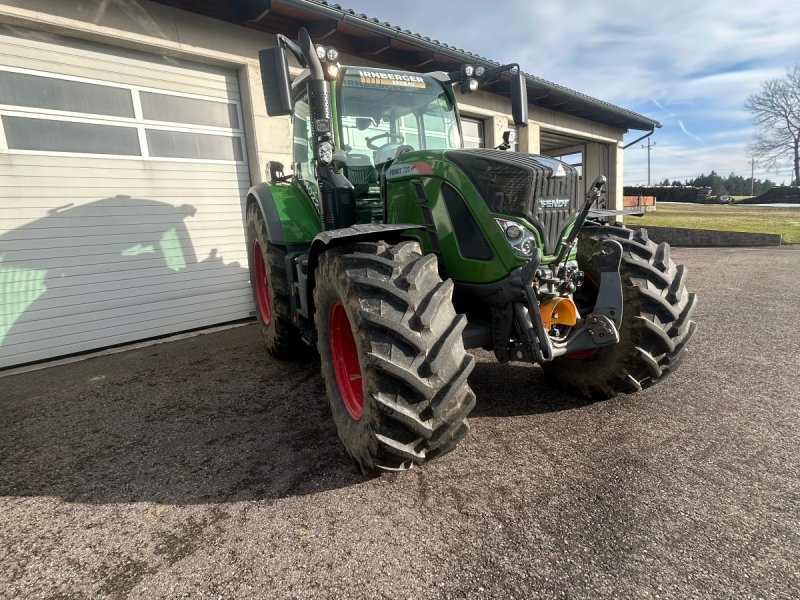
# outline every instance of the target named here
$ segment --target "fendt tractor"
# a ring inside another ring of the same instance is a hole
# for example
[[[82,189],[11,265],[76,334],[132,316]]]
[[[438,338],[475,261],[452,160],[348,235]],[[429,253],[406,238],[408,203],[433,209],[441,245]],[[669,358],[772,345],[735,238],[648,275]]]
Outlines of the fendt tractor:
[[[363,472],[406,469],[451,451],[468,432],[467,417],[476,402],[467,380],[475,360],[465,349],[492,349],[499,362],[526,361],[540,364],[548,380],[588,397],[609,397],[651,386],[676,368],[696,326],[690,318],[696,297],[685,290],[686,269],[672,262],[668,245],[650,242],[644,230],[633,231],[590,214],[606,182],[602,175],[585,189],[576,168],[552,158],[498,149],[464,149],[454,86],[465,92],[507,81],[515,125],[527,125],[526,83],[518,65],[487,66],[465,65],[455,72],[419,73],[339,65],[337,50],[314,45],[305,29],[299,30],[297,43],[278,34],[277,46],[258,53],[269,116],[292,115],[293,162],[291,175],[278,162],[270,162],[270,182],[254,185],[247,197],[247,237],[250,272],[258,322],[266,349],[280,359],[301,358],[316,346],[336,428],[346,450]],[[287,55],[291,53],[304,70],[291,82]]]

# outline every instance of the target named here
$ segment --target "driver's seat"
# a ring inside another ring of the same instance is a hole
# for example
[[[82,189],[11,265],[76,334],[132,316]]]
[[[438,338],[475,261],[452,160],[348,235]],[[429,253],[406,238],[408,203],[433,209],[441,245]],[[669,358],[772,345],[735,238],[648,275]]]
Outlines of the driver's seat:
[[[347,157],[346,170],[346,175],[349,181],[353,184],[355,197],[358,198],[368,195],[370,186],[378,184],[378,174],[370,159],[366,154],[354,153],[349,153]]]

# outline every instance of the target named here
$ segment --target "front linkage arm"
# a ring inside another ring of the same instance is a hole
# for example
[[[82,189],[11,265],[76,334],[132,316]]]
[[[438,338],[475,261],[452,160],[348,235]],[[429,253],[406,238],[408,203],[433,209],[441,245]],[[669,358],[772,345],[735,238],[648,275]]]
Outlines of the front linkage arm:
[[[583,350],[602,347],[620,342],[618,329],[621,323],[623,302],[621,280],[619,271],[623,248],[618,242],[611,240],[603,240],[601,249],[592,255],[590,261],[601,274],[597,299],[593,312],[581,320],[563,342],[552,340],[545,329],[539,309],[539,303],[533,285],[536,271],[539,265],[541,255],[537,253],[530,262],[514,271],[510,280],[521,286],[526,302],[518,301],[514,303],[514,315],[518,325],[525,334],[527,344],[535,361],[541,363],[550,361],[562,355]]]
[[[553,341],[545,329],[539,309],[539,301],[534,287],[535,277],[541,258],[541,253],[537,252],[529,262],[512,273],[511,281],[521,285],[526,302],[514,302],[514,315],[518,325],[524,333],[535,362],[548,362],[559,356],[577,351],[606,346],[619,342],[619,328],[621,324],[623,303],[621,278],[619,272],[623,250],[621,244],[612,240],[603,240],[601,249],[590,257],[590,263],[601,273],[597,298],[593,312],[581,320],[564,341]],[[567,237],[563,240],[561,249],[554,265],[554,272],[558,273],[562,264],[566,262],[577,241],[577,237],[587,218],[591,206],[598,197],[607,179],[601,175],[590,186],[584,205]]]

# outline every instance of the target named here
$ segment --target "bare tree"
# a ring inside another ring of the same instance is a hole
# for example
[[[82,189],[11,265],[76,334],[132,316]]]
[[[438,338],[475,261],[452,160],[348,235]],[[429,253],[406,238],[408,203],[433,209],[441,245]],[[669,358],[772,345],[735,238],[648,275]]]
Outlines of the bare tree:
[[[800,63],[788,71],[786,77],[779,79],[771,79],[763,82],[760,90],[748,98],[745,105],[746,110],[751,113],[753,122],[758,129],[751,147],[752,153],[759,158],[761,163],[768,168],[773,168],[787,158],[791,158],[793,163],[794,185],[800,185]]]

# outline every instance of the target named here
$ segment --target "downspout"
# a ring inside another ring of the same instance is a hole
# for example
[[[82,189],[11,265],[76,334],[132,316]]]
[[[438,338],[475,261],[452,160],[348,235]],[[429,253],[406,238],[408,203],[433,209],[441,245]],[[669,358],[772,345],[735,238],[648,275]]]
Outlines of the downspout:
[[[649,137],[654,134],[655,128],[648,132],[644,135],[631,142],[623,147],[623,150],[628,148],[633,145]],[[662,126],[659,124],[656,125],[659,129]]]

